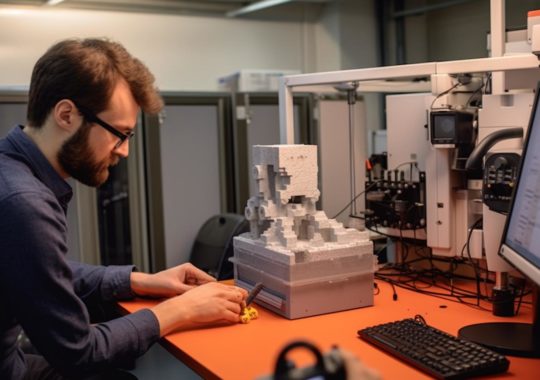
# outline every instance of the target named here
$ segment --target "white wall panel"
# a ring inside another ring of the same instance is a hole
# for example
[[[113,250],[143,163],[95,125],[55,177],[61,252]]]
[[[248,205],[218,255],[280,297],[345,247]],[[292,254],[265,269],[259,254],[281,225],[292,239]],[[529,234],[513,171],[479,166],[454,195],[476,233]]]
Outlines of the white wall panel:
[[[11,85],[24,85],[29,83],[32,68],[36,60],[56,41],[72,37],[104,36],[124,43],[130,52],[147,64],[156,77],[161,90],[186,90],[209,91],[217,89],[217,78],[241,68],[258,69],[290,69],[303,70],[303,65],[313,60],[309,57],[303,57],[303,41],[310,32],[309,25],[307,32],[302,22],[253,21],[249,20],[187,16],[74,10],[22,9],[16,12],[12,7],[0,7],[0,86]]]

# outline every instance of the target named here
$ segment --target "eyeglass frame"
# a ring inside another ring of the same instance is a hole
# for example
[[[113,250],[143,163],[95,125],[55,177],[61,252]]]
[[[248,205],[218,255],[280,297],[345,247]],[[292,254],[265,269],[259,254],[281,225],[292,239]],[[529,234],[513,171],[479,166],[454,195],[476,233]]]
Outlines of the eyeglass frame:
[[[114,135],[119,138],[119,140],[114,147],[114,149],[118,149],[124,142],[130,139],[135,135],[135,131],[130,131],[126,133],[120,131],[116,128],[104,121],[98,117],[92,112],[87,108],[73,101],[72,101],[77,108],[86,120],[90,122],[95,123]]]

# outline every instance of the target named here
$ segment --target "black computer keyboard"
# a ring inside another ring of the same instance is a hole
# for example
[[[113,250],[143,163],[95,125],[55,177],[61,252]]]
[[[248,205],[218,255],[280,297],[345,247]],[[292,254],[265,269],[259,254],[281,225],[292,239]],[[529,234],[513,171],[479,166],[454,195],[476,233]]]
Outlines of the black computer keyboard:
[[[502,355],[474,343],[457,338],[442,331],[427,325],[421,316],[414,319],[407,319],[366,328],[358,331],[358,335],[363,339],[438,379],[459,379],[505,372],[509,366],[509,361]]]

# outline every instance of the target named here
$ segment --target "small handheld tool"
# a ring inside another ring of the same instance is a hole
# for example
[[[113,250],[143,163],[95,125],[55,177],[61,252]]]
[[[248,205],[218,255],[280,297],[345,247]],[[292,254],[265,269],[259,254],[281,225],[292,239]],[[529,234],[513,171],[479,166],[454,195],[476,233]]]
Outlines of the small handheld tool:
[[[249,306],[256,297],[258,293],[262,290],[263,284],[259,282],[253,288],[248,295],[246,301],[246,305],[243,309],[240,318],[241,323],[247,324],[253,319],[258,319],[258,311],[253,307]]]
[[[254,286],[248,295],[248,296],[246,300],[246,307],[249,306],[256,297],[263,287],[263,284],[260,282]]]

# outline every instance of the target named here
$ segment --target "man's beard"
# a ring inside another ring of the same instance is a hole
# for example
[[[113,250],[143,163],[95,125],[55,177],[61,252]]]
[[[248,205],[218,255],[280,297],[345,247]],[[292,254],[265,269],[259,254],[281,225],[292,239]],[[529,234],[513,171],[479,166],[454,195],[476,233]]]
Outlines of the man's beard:
[[[90,124],[85,123],[62,145],[58,153],[58,161],[66,173],[83,184],[94,187],[102,185],[107,179],[109,175],[108,167],[116,164],[118,160],[106,159],[97,162],[89,143],[89,135],[91,128]]]

